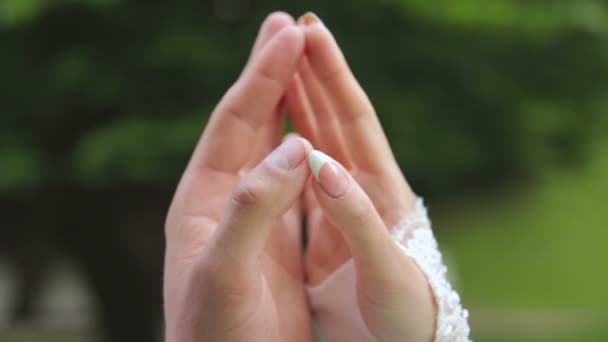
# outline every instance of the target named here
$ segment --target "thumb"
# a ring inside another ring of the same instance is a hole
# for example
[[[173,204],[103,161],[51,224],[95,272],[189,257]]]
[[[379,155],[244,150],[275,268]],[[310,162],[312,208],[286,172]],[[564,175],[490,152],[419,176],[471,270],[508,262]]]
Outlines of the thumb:
[[[297,201],[310,173],[305,161],[307,156],[312,149],[311,145],[307,140],[300,138],[292,138],[286,140],[240,181],[231,195],[225,214],[218,225],[218,229],[210,246],[214,252],[232,257],[235,261],[244,263],[257,260],[263,253],[274,223]]]

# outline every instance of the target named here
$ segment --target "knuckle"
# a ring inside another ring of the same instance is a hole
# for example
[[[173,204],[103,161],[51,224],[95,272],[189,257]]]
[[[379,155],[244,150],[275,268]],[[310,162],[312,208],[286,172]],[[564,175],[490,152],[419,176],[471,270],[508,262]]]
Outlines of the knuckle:
[[[276,200],[280,198],[284,188],[288,183],[288,175],[281,169],[268,162],[264,161],[251,171],[235,188],[230,198],[230,203],[234,211],[247,211],[256,210],[262,213],[271,214],[275,212]]]
[[[255,69],[254,70],[254,76],[257,81],[256,83],[265,89],[271,92],[279,92],[283,89],[284,85],[284,81],[280,79],[280,76],[278,75],[276,70],[272,70],[277,66],[271,65],[262,65]]]
[[[238,186],[237,187],[232,194],[232,201],[237,208],[245,208],[254,206],[262,202],[262,194],[259,188],[250,183],[245,183]]]
[[[250,115],[247,115],[240,110],[234,107],[226,106],[225,113],[229,116],[235,119],[235,121],[239,122],[250,129],[250,130],[254,132],[258,130],[263,124],[260,120],[256,120],[255,118]]]

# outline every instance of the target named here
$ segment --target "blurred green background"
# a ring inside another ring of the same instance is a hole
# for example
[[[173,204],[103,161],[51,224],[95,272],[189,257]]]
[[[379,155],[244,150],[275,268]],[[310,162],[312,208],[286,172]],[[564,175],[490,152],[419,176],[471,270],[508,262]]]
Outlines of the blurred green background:
[[[608,2],[600,0],[403,0],[359,1],[173,0],[0,0],[0,308],[0,341],[153,341],[162,329],[161,285],[164,217],[172,192],[213,106],[238,75],[261,22],[270,11],[285,10],[295,16],[313,9],[335,34],[357,76],[374,103],[401,166],[416,192],[424,195],[455,284],[471,312],[473,338],[477,341],[608,341],[608,305],[608,119]]]

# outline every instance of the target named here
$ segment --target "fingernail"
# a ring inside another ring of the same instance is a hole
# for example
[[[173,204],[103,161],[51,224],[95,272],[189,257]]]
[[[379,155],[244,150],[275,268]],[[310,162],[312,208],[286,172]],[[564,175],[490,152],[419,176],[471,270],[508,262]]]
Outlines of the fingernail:
[[[311,12],[307,12],[301,16],[297,19],[298,24],[308,25],[312,25],[316,23],[320,23],[323,24],[323,23],[320,19],[315,13]]]
[[[322,152],[314,149],[309,155],[308,158],[309,165],[315,178],[326,192],[329,196],[336,198],[343,196],[348,189],[349,183],[349,177],[344,168],[339,163],[329,156]]]
[[[285,170],[291,170],[296,168],[303,163],[306,158],[306,151],[303,144],[299,138],[292,138],[285,141],[266,158],[266,162],[278,168]]]

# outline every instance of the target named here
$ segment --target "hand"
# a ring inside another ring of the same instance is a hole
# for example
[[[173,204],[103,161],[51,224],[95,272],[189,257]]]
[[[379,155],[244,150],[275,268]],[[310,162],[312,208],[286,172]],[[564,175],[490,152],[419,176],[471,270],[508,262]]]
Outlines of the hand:
[[[303,54],[305,38],[302,30],[296,27],[288,14],[276,13],[268,17],[261,29],[249,61],[238,81],[230,88],[213,113],[178,187],[166,220],[166,247],[164,289],[166,341],[312,341],[311,321],[303,286],[301,253],[299,196],[311,174],[305,159],[313,147],[303,138],[289,139],[268,155],[280,142],[282,131],[282,111],[279,104]]]
[[[306,35],[306,54],[287,94],[287,102],[295,127],[318,148],[332,155],[339,163],[332,161],[315,151],[311,160],[317,169],[318,181],[311,182],[304,196],[309,229],[309,245],[305,260],[305,268],[309,284],[314,286],[321,283],[352,258],[355,264],[358,309],[369,331],[380,341],[428,341],[433,339],[436,310],[428,282],[416,264],[397,247],[388,230],[414,210],[416,198],[404,178],[393,156],[389,145],[372,105],[352,74],[337,44],[328,29],[313,15],[308,14],[299,20]]]

